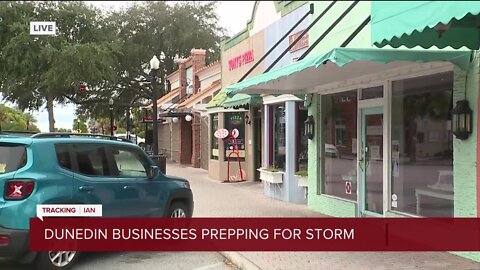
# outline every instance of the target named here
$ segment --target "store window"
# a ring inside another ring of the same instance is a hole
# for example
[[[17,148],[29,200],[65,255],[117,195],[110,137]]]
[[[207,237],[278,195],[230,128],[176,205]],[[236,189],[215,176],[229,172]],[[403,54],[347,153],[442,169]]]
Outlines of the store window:
[[[283,171],[285,170],[285,164],[286,158],[285,154],[286,146],[285,139],[286,141],[286,132],[285,109],[285,104],[272,105],[273,115],[273,129],[270,135],[270,139],[273,151],[273,158],[271,162],[273,167],[275,167]]]
[[[210,123],[211,129],[211,133],[210,131],[211,137],[211,159],[213,159],[218,160],[219,146],[218,141],[220,140],[214,136],[215,131],[218,130],[218,114],[211,114],[210,121],[212,122]]]
[[[235,134],[235,138],[230,137],[230,139],[224,140],[224,151],[225,149],[224,161],[227,161],[231,159],[237,161],[237,160],[244,161],[245,159],[245,112],[230,112],[224,114],[224,126],[231,134]]]
[[[323,142],[323,166],[324,170],[322,182],[322,192],[325,194],[355,201],[357,200],[356,190],[357,184],[357,111],[357,90],[322,96]],[[353,189],[347,193],[346,189],[346,182],[350,182]]]
[[[448,72],[427,76],[397,81],[393,82],[392,103],[391,176],[391,206],[392,210],[428,217],[452,217],[454,208],[453,153],[453,137],[451,129],[451,123],[453,72]]]

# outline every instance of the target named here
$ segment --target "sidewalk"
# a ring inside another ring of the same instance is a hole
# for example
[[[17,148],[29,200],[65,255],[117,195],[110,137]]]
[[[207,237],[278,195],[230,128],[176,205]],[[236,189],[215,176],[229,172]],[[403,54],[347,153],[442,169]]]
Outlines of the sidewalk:
[[[448,253],[436,252],[389,252],[385,253],[379,252],[228,252],[222,254],[239,267],[245,269],[261,269],[265,270],[296,269],[306,270],[311,269],[333,269],[366,270],[379,269],[398,270],[403,269],[454,270],[480,270],[480,264]],[[298,205],[270,199],[263,194],[263,187],[261,183],[254,182],[232,183],[223,183],[208,178],[208,171],[170,163],[167,166],[167,174],[186,178],[191,182],[195,203],[194,217],[321,217],[325,215],[307,209],[306,205]]]

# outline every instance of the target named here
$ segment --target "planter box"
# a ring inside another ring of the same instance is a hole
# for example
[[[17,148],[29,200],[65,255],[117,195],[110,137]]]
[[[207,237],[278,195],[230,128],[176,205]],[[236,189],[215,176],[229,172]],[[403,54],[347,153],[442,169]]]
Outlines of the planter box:
[[[279,183],[283,183],[283,172],[270,172],[263,169],[257,169],[260,173],[260,178],[263,182],[264,181],[277,184]]]
[[[308,187],[308,176],[296,176],[298,180],[298,186],[301,187]]]

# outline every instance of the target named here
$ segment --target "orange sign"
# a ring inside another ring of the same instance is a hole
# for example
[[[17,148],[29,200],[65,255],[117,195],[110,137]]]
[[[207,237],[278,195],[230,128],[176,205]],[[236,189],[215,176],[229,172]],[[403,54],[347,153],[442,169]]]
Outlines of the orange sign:
[[[290,49],[290,52],[293,52],[309,46],[308,32],[306,34],[302,36],[300,40]],[[295,33],[289,36],[289,45],[291,45],[301,34],[304,30],[302,30],[300,31]]]

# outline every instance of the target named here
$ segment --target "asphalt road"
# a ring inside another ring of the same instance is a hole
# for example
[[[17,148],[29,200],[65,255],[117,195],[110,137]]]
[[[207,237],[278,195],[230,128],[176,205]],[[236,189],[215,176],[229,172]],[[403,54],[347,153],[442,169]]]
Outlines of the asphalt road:
[[[153,269],[158,270],[184,270],[232,270],[236,268],[220,254],[215,252],[125,252],[118,253],[87,253],[82,255],[73,268],[73,270],[93,270],[97,269],[106,270],[145,270]],[[28,270],[33,268],[29,265],[24,265],[0,263],[0,269],[9,270]]]

